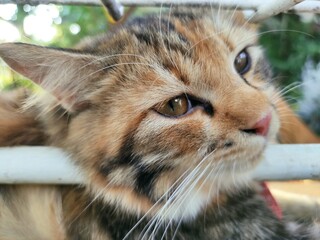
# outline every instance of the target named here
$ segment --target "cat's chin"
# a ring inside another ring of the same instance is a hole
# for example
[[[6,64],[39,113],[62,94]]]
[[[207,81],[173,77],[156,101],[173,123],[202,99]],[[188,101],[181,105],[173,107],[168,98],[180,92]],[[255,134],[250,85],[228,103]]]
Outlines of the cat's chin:
[[[235,147],[236,153],[229,154],[224,151],[216,151],[211,154],[207,154],[205,158],[198,156],[199,160],[194,162],[193,171],[189,172],[182,178],[179,172],[186,173],[185,168],[184,170],[172,171],[163,174],[163,178],[159,177],[154,189],[159,189],[159,192],[155,192],[151,197],[140,193],[135,188],[134,181],[131,183],[123,180],[117,184],[107,183],[105,177],[101,176],[97,176],[91,179],[90,188],[94,197],[101,198],[108,204],[114,205],[118,209],[141,216],[155,216],[162,221],[188,221],[197,217],[206,207],[219,199],[225,194],[231,193],[249,184],[252,180],[252,171],[262,158],[263,153],[267,143],[267,139],[260,137],[255,138],[253,137],[250,144],[245,147],[240,145]],[[200,162],[206,163],[201,165]],[[176,184],[171,190],[169,189]],[[178,181],[179,175],[181,179]]]
[[[208,207],[214,204],[219,204],[220,201],[224,199],[225,194],[231,193],[249,185],[252,181],[252,175],[250,171],[239,173],[233,173],[233,175],[227,172],[221,173],[219,177],[205,177],[200,180],[194,188],[189,189],[188,194],[184,194],[178,197],[169,204],[165,205],[157,212],[157,216],[168,221],[190,221],[194,219]]]
[[[245,151],[226,159],[221,160],[220,164],[212,164],[217,166],[211,169],[205,168],[203,170],[203,176],[199,177],[200,178],[195,186],[189,190],[188,196],[181,197],[181,200],[173,201],[173,203],[169,208],[175,211],[172,215],[170,210],[164,211],[159,211],[159,215],[164,219],[178,221],[188,221],[197,217],[202,210],[208,206],[220,201],[220,199],[226,194],[231,193],[251,184],[253,180],[253,171],[262,158],[263,157],[263,153],[267,145],[267,139],[260,138],[257,144],[255,145],[254,150],[251,150],[249,154]]]

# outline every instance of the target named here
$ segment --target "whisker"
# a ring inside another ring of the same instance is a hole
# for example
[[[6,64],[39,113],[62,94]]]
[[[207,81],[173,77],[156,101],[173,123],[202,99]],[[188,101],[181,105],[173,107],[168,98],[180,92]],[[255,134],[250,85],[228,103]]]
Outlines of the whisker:
[[[210,166],[210,164],[205,167],[205,168],[197,178],[192,180],[192,184],[189,186],[187,185],[188,190],[182,192],[181,197],[177,197],[179,198],[179,202],[178,206],[172,205],[168,208],[168,211],[171,211],[171,208],[175,208],[176,209],[173,213],[171,220],[170,219],[169,223],[174,220],[173,219],[177,213],[180,208],[183,203],[184,205],[184,203],[186,199],[190,194],[196,186],[197,185],[199,181],[203,176],[206,172],[206,171]],[[198,188],[198,190],[197,193],[199,190]],[[193,195],[193,197],[192,200],[194,197]],[[182,220],[182,217],[181,218]]]
[[[234,8],[232,13],[230,17],[229,18],[228,22],[229,28],[229,30],[227,34],[227,41],[231,41],[230,40],[231,33],[234,28],[232,22],[235,14],[238,9],[239,5],[238,3],[237,3],[235,8]]]
[[[203,182],[198,189],[196,193],[192,196],[191,200],[194,199],[195,195],[200,191],[209,179],[211,175],[214,170],[214,168],[212,168],[207,175]],[[183,218],[183,216],[181,216],[176,228],[175,232],[174,232],[172,240],[173,239],[174,239],[182,222]],[[208,166],[208,168],[212,167],[213,163],[212,161]],[[188,195],[185,196],[188,197]]]
[[[155,65],[150,64],[146,63],[136,62],[128,62],[124,63],[119,63],[115,64],[105,67],[99,69],[87,75],[86,78],[95,74],[101,71],[106,70],[113,67],[124,65],[137,65],[148,66],[152,68],[155,68]]]
[[[168,17],[167,30],[167,38],[169,41],[170,27],[170,21],[172,10],[173,4],[171,3],[170,5]],[[169,49],[169,53],[168,55],[171,60],[172,64],[177,68],[175,69],[179,69],[175,61],[173,60],[172,55],[173,57],[172,50],[170,44],[168,45]]]
[[[299,88],[305,84],[303,83],[295,82],[288,85],[288,86],[281,90],[278,94],[281,96],[282,96],[293,90],[297,88]]]
[[[149,59],[141,55],[133,54],[115,54],[111,55],[103,56],[93,60],[86,64],[80,67],[79,70],[80,70],[86,67],[96,63],[97,62],[101,62],[103,60],[111,58],[120,57],[128,56],[131,57],[136,57],[144,59],[148,61]]]
[[[175,186],[188,172],[191,168],[192,167],[189,167],[172,185],[162,196],[162,197],[157,200],[157,201],[153,206],[153,207],[148,210],[140,219],[131,229],[126,235],[123,239],[123,240],[127,239],[127,238],[134,230],[146,217],[157,205],[160,202],[166,197],[166,194],[170,192]]]
[[[176,66],[174,61],[173,60],[171,56],[171,52],[169,51],[168,53],[164,40],[164,33],[163,35],[161,24],[162,26],[161,20],[162,22],[162,12],[164,7],[163,2],[161,2],[159,16],[159,23],[158,21],[159,26],[160,38],[162,41],[161,41],[163,48],[163,49],[168,57],[169,57],[169,61],[170,61],[172,65]],[[169,19],[168,21],[168,31],[169,29]],[[168,39],[169,34],[169,30],[167,36]],[[171,9],[172,5],[172,3],[170,7]],[[169,16],[170,18],[170,15]]]
[[[270,97],[270,101],[274,103],[275,105],[284,99],[285,99],[284,95],[294,90],[303,86],[303,83],[298,83],[300,84],[292,84],[292,86],[288,87],[285,89],[278,92],[276,92]],[[294,98],[291,99],[295,100]]]
[[[211,195],[211,190],[213,190],[213,186],[214,184],[218,185],[216,186],[214,195],[217,199],[217,203],[218,211],[220,211],[219,204],[219,190],[220,192],[219,180],[218,180],[220,177],[225,166],[224,162],[222,160],[219,165],[219,167],[216,172],[215,175],[215,176],[211,184],[210,189],[210,193]]]
[[[189,177],[190,177],[190,173],[189,173],[185,179],[180,183],[176,189],[171,195],[168,200],[162,207],[158,212],[156,216],[153,217],[145,227],[142,232],[145,231],[144,235],[143,234],[143,238],[146,233],[147,234],[153,225],[159,223],[157,222],[161,222],[164,220],[161,217],[162,212],[165,211],[168,205],[170,206],[170,205],[174,198],[179,188],[186,182],[187,182]],[[191,173],[195,170],[195,169],[191,171]],[[147,226],[148,228],[145,230],[144,230]]]
[[[173,200],[177,201],[175,199],[179,194],[180,196],[180,192],[183,192],[187,185],[193,177],[199,170],[205,159],[209,157],[213,152],[211,152],[211,153],[201,160],[197,165],[188,175],[179,185],[176,189],[171,195],[168,201],[162,207],[158,212],[156,216],[148,223],[146,227],[149,225],[149,226],[143,236],[148,232],[154,224],[162,223],[165,220],[163,219],[170,210],[170,205]],[[160,216],[163,215],[162,217]]]
[[[247,42],[249,40],[253,38],[259,37],[266,34],[280,32],[289,32],[301,34],[311,37],[313,37],[312,35],[305,32],[300,31],[296,30],[288,29],[279,29],[275,30],[270,30],[262,32],[255,34],[253,34],[249,36],[245,39],[239,42],[238,44],[242,44],[243,42]]]
[[[70,228],[73,223],[88,209],[97,199],[103,196],[103,193],[111,184],[112,183],[108,183],[107,185],[100,190],[98,191],[100,192],[95,193],[95,196],[94,197],[86,207],[74,218],[73,218],[71,222],[69,223],[68,228]]]
[[[176,214],[178,210],[184,202],[186,198],[187,198],[189,194],[194,188],[205,173],[207,169],[213,165],[213,162],[210,162],[209,165],[207,165],[200,175],[195,179],[189,182],[193,182],[194,183],[190,185],[186,185],[186,187],[182,188],[181,187],[181,197],[177,197],[179,198],[180,205],[176,206],[174,204],[170,206],[169,207],[167,211],[171,211],[170,207],[176,209],[174,212],[170,221],[169,224],[173,221],[173,219]],[[202,164],[208,157],[214,153],[214,151],[213,151],[202,159],[200,162]],[[205,179],[205,182],[210,175],[209,173]],[[203,182],[200,187],[201,189],[203,185],[205,183]],[[186,191],[184,188],[188,188],[190,189]],[[195,193],[197,193],[201,190],[197,189],[199,190]],[[195,177],[196,177],[196,175],[192,175]],[[211,169],[210,174],[212,171]],[[180,193],[178,194],[179,196],[180,194]]]

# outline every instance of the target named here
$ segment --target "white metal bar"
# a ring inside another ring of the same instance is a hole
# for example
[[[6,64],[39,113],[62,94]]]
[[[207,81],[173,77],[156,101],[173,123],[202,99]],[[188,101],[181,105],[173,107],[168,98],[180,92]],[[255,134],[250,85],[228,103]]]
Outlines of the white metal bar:
[[[270,145],[267,149],[265,153],[265,157],[259,166],[255,169],[254,174],[255,179],[262,180],[284,180],[307,179],[320,179],[320,144],[279,144],[275,145]]]
[[[254,0],[248,0],[244,1],[240,0],[118,0],[120,6],[124,5],[129,6],[169,6],[177,4],[192,5],[209,5],[212,7],[220,7],[249,10],[254,12],[246,16],[253,22],[257,22],[282,12],[292,11],[299,12],[305,12],[320,13],[320,0],[272,0],[268,1]],[[0,4],[12,3],[15,4],[28,4],[32,5],[45,4],[76,5],[102,5],[100,0],[0,0]],[[116,10],[116,12],[121,12],[121,9],[112,9],[111,8],[111,13],[115,13],[112,10]],[[114,1],[115,0],[101,0],[105,2]],[[117,15],[111,14],[115,19],[117,19]]]
[[[79,171],[71,162],[66,155],[59,148],[45,147],[15,147],[11,148],[7,147],[5,148],[0,148],[0,183],[28,183],[51,184],[55,183],[58,184],[66,184],[81,183],[82,179]]]
[[[276,0],[270,0],[268,1],[267,1],[263,4],[259,5],[257,9],[253,15],[253,17],[250,17],[250,20],[254,22],[260,21],[267,18],[280,13],[288,10],[295,6],[298,3],[302,2],[304,0],[280,0],[282,1]]]
[[[309,0],[302,2],[294,6],[292,9],[293,10],[297,12],[307,12],[320,13],[320,1],[318,0]]]
[[[248,0],[244,1],[238,0],[118,0],[119,3],[123,5],[132,6],[169,6],[173,4],[199,5],[203,4],[206,5],[219,6],[223,6],[233,8],[258,9],[256,8],[261,5],[262,1],[258,0]],[[101,5],[100,0],[0,0],[0,4],[8,3],[23,4],[29,4],[33,5],[55,3],[53,4],[71,5],[75,4],[88,5]]]
[[[119,4],[130,6],[158,6],[162,5],[165,6],[177,4],[202,4],[214,6],[222,6],[230,8],[249,9],[256,10],[265,4],[270,6],[269,1],[253,0],[196,0],[118,0]],[[18,4],[27,4],[34,5],[43,4],[47,4],[54,3],[52,4],[70,5],[101,5],[101,0],[0,0],[0,4],[5,4],[9,3]],[[297,11],[311,12],[320,12],[320,4],[319,0],[307,0],[301,3],[298,3],[302,0],[291,0],[297,4],[293,9]],[[274,1],[274,3],[279,5],[283,5],[282,2],[287,2],[287,0],[278,0]]]
[[[49,147],[15,147],[13,148],[0,148],[0,183],[15,183],[58,184],[74,184],[83,183],[83,179],[78,168],[72,164],[66,155],[60,149]],[[258,180],[282,180],[305,179],[320,179],[320,145],[315,144],[301,145],[272,145],[267,148],[264,159],[254,172],[254,178]]]

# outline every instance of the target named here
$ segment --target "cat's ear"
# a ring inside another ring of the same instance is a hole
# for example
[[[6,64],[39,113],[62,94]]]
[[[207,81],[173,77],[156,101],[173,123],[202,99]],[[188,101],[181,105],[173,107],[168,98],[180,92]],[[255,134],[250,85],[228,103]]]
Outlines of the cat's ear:
[[[92,55],[71,50],[48,48],[34,45],[19,43],[5,43],[0,45],[0,56],[12,69],[35,82],[56,97],[65,108],[70,111],[75,111],[87,101],[86,96],[88,93],[88,84],[100,71],[99,61],[97,57]]]

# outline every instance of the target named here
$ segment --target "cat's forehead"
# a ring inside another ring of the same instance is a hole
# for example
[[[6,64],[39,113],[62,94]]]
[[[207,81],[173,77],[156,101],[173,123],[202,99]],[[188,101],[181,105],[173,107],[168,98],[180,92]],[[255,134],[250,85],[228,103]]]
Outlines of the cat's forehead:
[[[80,48],[86,50],[90,49],[103,54],[108,53],[134,53],[149,56],[153,49],[159,59],[163,56],[160,51],[180,51],[183,53],[189,53],[202,47],[205,43],[212,42],[216,43],[211,46],[211,51],[221,52],[224,50],[234,51],[247,45],[255,43],[257,39],[256,30],[256,26],[247,22],[244,18],[242,12],[199,8],[175,8],[145,17],[136,17],[123,26],[100,38],[92,39],[86,43],[80,45]],[[203,53],[208,53],[204,50]]]
[[[162,14],[145,18],[138,18],[129,23],[127,31],[134,38],[138,40],[138,44],[151,44],[157,53],[157,50],[180,51],[186,55],[194,50],[200,50],[202,55],[214,51],[216,54],[226,52],[238,51],[247,46],[256,42],[257,38],[255,26],[249,23],[244,18],[241,12],[229,11],[209,11],[203,8],[197,9],[186,9],[184,8],[171,11],[166,14]],[[210,46],[206,45],[209,43],[214,43]],[[201,49],[204,45],[206,49]]]
[[[132,97],[141,85],[140,93],[151,94],[143,99],[152,99],[163,100],[193,89],[199,96],[200,90],[211,91],[212,87],[221,81],[221,77],[216,81],[212,79],[231,72],[236,55],[246,47],[256,43],[256,33],[254,27],[245,20],[241,14],[233,11],[208,11],[201,9],[177,9],[158,15],[135,19],[112,34],[96,39],[89,47],[96,50],[104,56],[100,59],[107,62],[108,68],[113,70],[114,77],[121,85],[125,95]],[[128,83],[123,88],[123,82]],[[150,100],[150,105],[155,104]],[[131,87],[133,92],[130,92]]]

